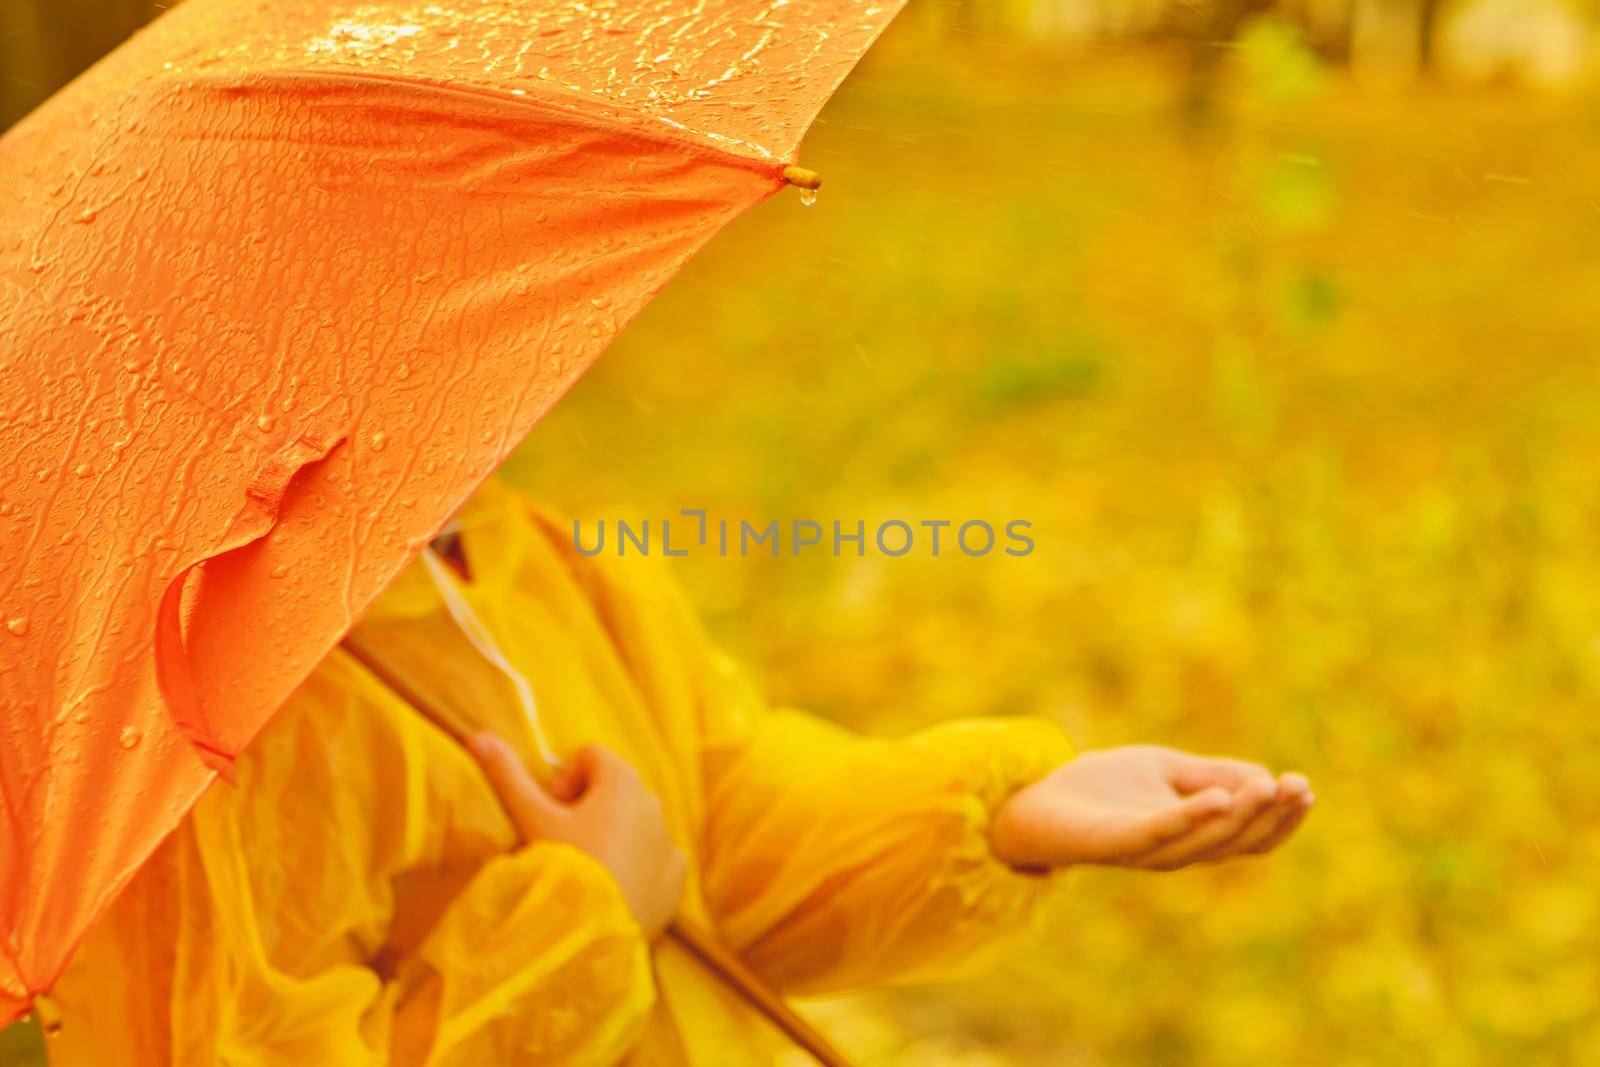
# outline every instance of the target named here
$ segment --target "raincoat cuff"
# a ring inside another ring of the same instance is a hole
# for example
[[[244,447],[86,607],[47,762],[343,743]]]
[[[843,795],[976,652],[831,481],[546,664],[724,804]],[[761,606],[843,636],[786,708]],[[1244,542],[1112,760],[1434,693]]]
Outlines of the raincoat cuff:
[[[1007,800],[1018,791],[1040,780],[1074,756],[1074,749],[1064,729],[1052,721],[1036,718],[1016,718],[966,721],[933,728],[922,736],[922,742],[943,750],[951,765],[957,787],[976,799],[981,810],[980,829],[991,858],[1011,872],[1032,878],[1050,873],[1047,869],[1017,867],[994,854],[990,833],[991,824]]]

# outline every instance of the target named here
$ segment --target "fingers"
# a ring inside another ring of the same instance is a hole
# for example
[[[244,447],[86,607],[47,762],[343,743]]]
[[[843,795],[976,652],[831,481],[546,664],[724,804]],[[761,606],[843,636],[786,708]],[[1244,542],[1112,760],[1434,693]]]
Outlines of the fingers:
[[[642,782],[635,768],[627,761],[610,749],[600,745],[590,745],[576,752],[558,776],[567,795],[563,798],[573,801],[597,791],[609,791],[616,788],[642,786]]]
[[[588,785],[584,774],[575,763],[569,763],[557,769],[547,783],[547,788],[552,797],[563,803],[571,803],[581,796]]]
[[[1133,814],[1085,806],[1025,790],[1002,808],[989,832],[996,855],[1018,869],[1035,870],[1080,863],[1133,866],[1133,859],[1186,834],[1229,810],[1233,802],[1227,790],[1217,787],[1178,800],[1158,810]]]
[[[557,770],[550,783],[552,794],[567,804],[575,802],[590,791],[599,775],[598,766],[600,749],[596,746],[588,746],[575,753]]]
[[[1198,756],[1175,750],[1168,750],[1167,774],[1172,785],[1185,795],[1212,786],[1219,786],[1235,792],[1249,784],[1262,788],[1275,786],[1274,777],[1267,767],[1240,759]]]
[[[1233,798],[1227,790],[1219,787],[1211,787],[1184,798],[1181,802],[1141,820],[1134,833],[1115,850],[1123,857],[1138,857],[1180,839],[1195,829],[1227,814],[1233,806]]]
[[[1285,774],[1278,779],[1277,801],[1270,813],[1261,817],[1237,839],[1229,850],[1229,854],[1263,854],[1275,848],[1295,830],[1309,812],[1315,800],[1308,781],[1299,774]]]
[[[1314,800],[1304,803],[1295,809],[1291,815],[1282,821],[1277,829],[1264,841],[1250,852],[1257,854],[1262,854],[1272,851],[1297,829],[1300,824],[1310,812]]]
[[[1208,857],[1223,848],[1264,811],[1272,806],[1276,796],[1277,784],[1268,774],[1264,781],[1252,776],[1231,793],[1231,804],[1226,812],[1197,826],[1193,830],[1163,844],[1133,859],[1133,865],[1156,870],[1173,870]],[[1202,792],[1221,787],[1211,786]]]
[[[1268,853],[1289,836],[1303,820],[1314,800],[1308,781],[1299,774],[1286,774],[1264,785],[1252,779],[1235,796],[1235,810],[1230,815],[1137,859],[1133,865],[1158,870],[1171,870],[1197,863],[1216,862],[1242,855]]]
[[[563,809],[557,801],[542,790],[529,774],[517,753],[504,741],[495,735],[484,733],[468,738],[468,749],[476,759],[524,842],[546,835],[548,828],[563,816]]]

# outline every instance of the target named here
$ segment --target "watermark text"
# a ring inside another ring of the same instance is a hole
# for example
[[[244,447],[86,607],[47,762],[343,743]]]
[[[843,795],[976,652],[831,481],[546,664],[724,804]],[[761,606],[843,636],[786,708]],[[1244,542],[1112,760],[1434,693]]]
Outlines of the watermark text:
[[[984,519],[854,520],[775,519],[765,523],[712,518],[706,509],[683,509],[677,518],[665,519],[573,521],[573,546],[581,555],[592,557],[604,554],[679,557],[699,552],[737,558],[806,554],[865,557],[869,555],[888,557],[962,555],[975,558],[996,555],[1027,557],[1035,550],[1031,521],[1018,518],[994,524]]]

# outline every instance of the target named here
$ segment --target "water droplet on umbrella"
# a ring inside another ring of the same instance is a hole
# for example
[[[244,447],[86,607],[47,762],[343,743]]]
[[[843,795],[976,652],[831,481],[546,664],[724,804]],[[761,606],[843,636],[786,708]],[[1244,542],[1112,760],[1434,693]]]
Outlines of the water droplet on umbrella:
[[[279,564],[271,569],[270,576],[275,579],[281,579],[288,575],[290,568],[287,564]]]
[[[386,435],[381,432],[374,433],[370,440],[371,448],[375,451],[381,451],[385,448],[387,441]]]
[[[14,616],[7,620],[6,627],[10,633],[19,636],[23,636],[28,632],[29,626],[29,620],[24,616]]]
[[[126,749],[130,749],[136,747],[140,742],[142,735],[138,728],[132,726],[128,726],[123,728],[120,735],[120,743]]]
[[[264,432],[269,432],[275,427],[277,420],[276,416],[269,414],[263,414],[256,419],[258,428]]]

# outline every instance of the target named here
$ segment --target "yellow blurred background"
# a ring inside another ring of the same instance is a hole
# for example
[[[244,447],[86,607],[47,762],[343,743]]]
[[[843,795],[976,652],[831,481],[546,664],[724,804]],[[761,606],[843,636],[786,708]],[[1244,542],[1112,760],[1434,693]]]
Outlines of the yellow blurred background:
[[[996,976],[811,1009],[870,1065],[1431,1065],[1600,1063],[1600,719],[1600,300],[1600,98],[1594,79],[1599,6],[1560,0],[1052,0],[914,3],[829,107],[804,148],[826,185],[813,208],[786,193],[737,222],[672,283],[533,436],[507,474],[580,516],[613,507],[653,520],[696,506],[733,519],[1030,518],[1037,549],[1030,557],[690,557],[673,563],[720,640],[749,663],[773,697],[866,730],[897,732],[960,714],[1040,714],[1063,720],[1085,747],[1146,739],[1256,758],[1310,774],[1320,806],[1295,843],[1266,862],[1161,876],[1075,871],[1034,948]],[[150,6],[61,0],[8,0],[0,21],[9,120],[146,14]],[[32,1034],[0,1032],[0,1062],[33,1063]]]

